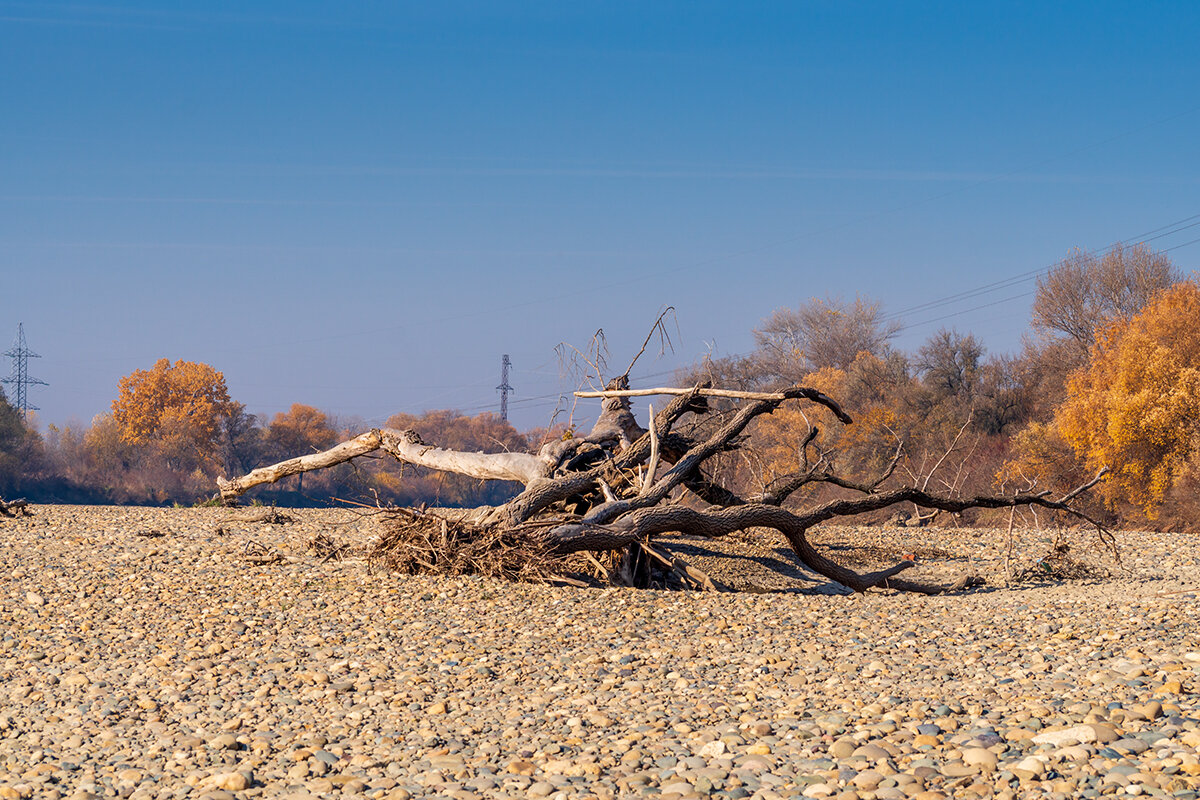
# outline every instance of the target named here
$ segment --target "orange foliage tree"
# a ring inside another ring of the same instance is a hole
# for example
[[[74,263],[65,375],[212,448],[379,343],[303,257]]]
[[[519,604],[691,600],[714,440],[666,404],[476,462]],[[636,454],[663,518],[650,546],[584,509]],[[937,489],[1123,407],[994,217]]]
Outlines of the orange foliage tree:
[[[338,440],[337,432],[330,425],[326,414],[311,406],[295,402],[287,413],[276,413],[270,424],[267,433],[267,440],[281,458],[293,457],[323,450],[333,446]]]
[[[1159,294],[1142,312],[1126,322],[1118,322],[1103,332],[1092,349],[1090,364],[1069,379],[1067,401],[1059,408],[1055,421],[1063,437],[1092,469],[1107,465],[1113,471],[1104,491],[1111,505],[1123,501],[1139,506],[1151,520],[1157,516],[1158,506],[1198,453],[1200,436],[1200,286],[1187,280]]]
[[[853,426],[840,425],[828,409],[784,406],[771,415],[760,418],[752,433],[755,449],[761,453],[763,478],[765,482],[802,468],[805,455],[802,451],[803,443],[813,425],[821,430],[818,445],[830,455],[838,469],[865,479],[882,470],[894,455],[899,436],[903,434],[906,402],[912,382],[902,358],[889,354],[882,357],[861,351],[847,369],[826,367],[804,376],[801,382],[830,396],[846,399],[843,405],[856,420]]]
[[[123,442],[136,446],[152,446],[176,468],[210,469],[216,466],[215,460],[220,447],[223,422],[237,407],[230,399],[223,375],[207,364],[178,360],[173,364],[166,358],[158,360],[150,370],[137,370],[118,381],[119,394],[112,404],[113,418]]]
[[[266,431],[266,440],[270,449],[277,458],[283,459],[321,451],[333,446],[338,440],[338,434],[330,425],[326,414],[311,406],[295,402],[288,412],[276,414]],[[303,490],[303,474],[297,474],[297,488]]]

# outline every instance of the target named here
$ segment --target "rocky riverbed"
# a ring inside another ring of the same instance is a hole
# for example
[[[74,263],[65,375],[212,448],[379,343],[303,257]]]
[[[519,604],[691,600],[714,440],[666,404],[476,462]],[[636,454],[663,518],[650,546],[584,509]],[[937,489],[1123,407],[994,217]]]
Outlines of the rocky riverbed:
[[[810,577],[783,593],[712,594],[515,585],[478,577],[439,579],[370,572],[354,549],[379,533],[380,516],[346,510],[287,511],[290,521],[269,522],[261,510],[37,507],[30,518],[0,519],[0,797],[240,798],[248,797],[852,798],[1200,796],[1200,539],[1176,534],[1120,533],[1124,561],[1107,580],[1004,584],[1005,565],[1033,566],[1048,537],[1023,529],[1009,552],[1005,531],[830,529],[813,537],[847,560],[899,551],[919,554],[914,579],[954,564],[970,566],[989,582],[968,594],[928,597],[879,592],[843,597]]]

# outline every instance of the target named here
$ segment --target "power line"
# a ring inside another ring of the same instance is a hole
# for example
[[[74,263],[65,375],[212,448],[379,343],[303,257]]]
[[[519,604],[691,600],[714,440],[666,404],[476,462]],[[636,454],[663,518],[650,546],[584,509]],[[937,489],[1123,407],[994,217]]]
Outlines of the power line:
[[[931,310],[1005,289],[1034,279],[1053,271],[1060,262],[1055,263],[1022,273],[987,284],[888,313],[881,320],[886,322],[897,320],[911,313]],[[1123,242],[1132,241],[1142,243],[1159,239],[1196,226],[1200,224],[1200,214],[1196,214],[1125,239],[1112,242],[1106,249],[1110,249]],[[1195,240],[1158,251],[1167,252],[1192,244],[1199,240]],[[1095,254],[1095,249],[1087,251]]]
[[[17,336],[13,348],[3,354],[13,360],[13,370],[9,378],[0,379],[2,383],[15,385],[15,401],[14,406],[20,413],[23,422],[27,422],[28,412],[39,410],[36,406],[30,405],[28,401],[28,387],[34,385],[49,385],[45,382],[28,375],[28,359],[42,357],[28,348],[23,330],[23,323],[19,323]]]
[[[959,316],[975,311],[1034,295],[1035,291],[1028,291],[1015,295],[985,303],[965,309],[929,319],[904,325],[899,328],[897,332],[900,332],[925,325]]]
[[[1181,244],[1175,245],[1169,248],[1166,248],[1159,252],[1167,252],[1191,245],[1200,242],[1200,238],[1189,241]]]

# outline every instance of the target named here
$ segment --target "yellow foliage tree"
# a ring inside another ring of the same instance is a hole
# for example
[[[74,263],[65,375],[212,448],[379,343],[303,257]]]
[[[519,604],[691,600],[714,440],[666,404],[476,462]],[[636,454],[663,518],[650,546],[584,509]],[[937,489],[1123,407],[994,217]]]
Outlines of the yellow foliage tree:
[[[1186,280],[1161,293],[1130,321],[1116,323],[1103,332],[1092,349],[1089,365],[1072,375],[1068,385],[1068,397],[1056,414],[1055,424],[1061,435],[1093,470],[1106,465],[1113,471],[1105,491],[1111,505],[1123,500],[1138,506],[1153,520],[1166,493],[1184,472],[1200,440],[1200,285]]]
[[[223,421],[235,410],[236,404],[230,399],[223,375],[207,364],[178,360],[173,364],[166,358],[160,360],[149,370],[137,370],[118,381],[119,395],[112,405],[113,419],[124,443],[139,446],[152,444],[170,460],[180,462],[178,466],[208,466],[213,464],[219,448]]]
[[[803,377],[801,383],[840,400],[855,421],[850,427],[839,424],[828,409],[784,405],[769,416],[760,417],[755,430],[755,447],[761,454],[763,479],[767,481],[801,469],[803,456],[799,449],[811,426],[820,427],[819,447],[837,454],[839,468],[848,472],[861,472],[863,479],[886,463],[894,453],[893,433],[899,425],[898,397],[892,395],[896,376],[888,375],[888,366],[882,358],[867,352],[860,352],[847,370],[830,367],[822,368]]]
[[[818,427],[826,433],[820,444],[833,448],[842,433],[841,426],[825,408],[802,407],[798,403],[781,406],[772,415],[760,417],[753,431],[762,462],[758,466],[761,472],[762,489],[772,480],[799,470],[803,461],[802,444],[812,426]],[[802,377],[802,384],[835,397],[842,397],[846,379],[845,371],[830,366]]]

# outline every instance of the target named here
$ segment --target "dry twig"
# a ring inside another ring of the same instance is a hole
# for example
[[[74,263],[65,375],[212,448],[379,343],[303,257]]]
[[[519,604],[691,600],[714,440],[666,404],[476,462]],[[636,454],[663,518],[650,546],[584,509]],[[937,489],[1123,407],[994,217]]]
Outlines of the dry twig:
[[[283,553],[277,549],[261,543],[255,540],[250,540],[244,545],[242,556],[243,560],[255,565],[268,565],[282,562],[287,560]]]

